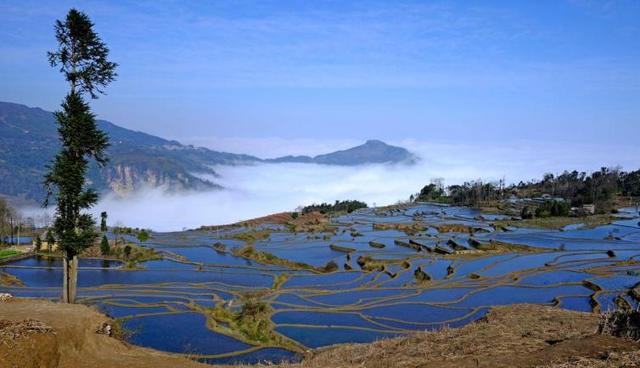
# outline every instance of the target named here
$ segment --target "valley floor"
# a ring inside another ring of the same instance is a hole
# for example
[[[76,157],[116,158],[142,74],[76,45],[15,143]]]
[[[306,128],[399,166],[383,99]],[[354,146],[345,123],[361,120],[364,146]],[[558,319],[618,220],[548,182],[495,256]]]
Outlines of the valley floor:
[[[485,318],[459,329],[445,329],[438,332],[415,333],[409,336],[379,341],[369,344],[346,344],[320,350],[300,364],[286,364],[281,367],[294,368],[357,367],[532,367],[640,367],[640,343],[616,337],[595,334],[599,318],[596,314],[575,312],[537,305],[523,304],[503,307],[494,307]],[[0,367],[140,367],[210,367],[179,356],[130,345],[119,340],[96,332],[110,318],[85,305],[68,305],[33,299],[15,299],[7,302],[0,302]]]

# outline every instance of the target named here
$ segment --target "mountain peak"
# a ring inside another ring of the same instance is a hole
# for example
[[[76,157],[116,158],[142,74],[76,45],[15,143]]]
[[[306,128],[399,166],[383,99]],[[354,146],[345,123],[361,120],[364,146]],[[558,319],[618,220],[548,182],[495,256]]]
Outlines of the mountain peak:
[[[395,146],[391,146],[380,140],[370,139],[363,144],[355,147],[313,157],[305,156],[298,156],[294,157],[288,156],[278,158],[266,161],[273,162],[288,162],[311,163],[331,165],[352,166],[368,164],[393,163],[406,163],[411,164],[418,160],[416,156],[404,148]]]
[[[386,143],[380,140],[374,139],[369,139],[364,143],[365,147],[367,145],[371,146],[376,145],[387,145]]]

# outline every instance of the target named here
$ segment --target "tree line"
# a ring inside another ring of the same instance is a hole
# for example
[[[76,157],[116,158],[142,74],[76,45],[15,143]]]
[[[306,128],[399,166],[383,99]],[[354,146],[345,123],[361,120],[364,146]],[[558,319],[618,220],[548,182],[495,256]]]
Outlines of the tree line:
[[[368,207],[366,203],[356,200],[347,200],[341,201],[337,200],[332,204],[328,203],[314,204],[307,206],[303,207],[301,212],[305,214],[316,211],[325,214],[335,213],[342,212],[350,213],[358,209]]]
[[[505,198],[506,194],[504,183],[502,180],[497,183],[487,182],[480,180],[464,182],[462,185],[453,185],[445,187],[442,179],[434,179],[432,182],[424,186],[419,193],[415,194],[410,197],[410,201],[422,201],[435,202],[465,206],[477,206],[484,202]]]
[[[570,206],[577,207],[587,204],[595,204],[598,212],[602,213],[611,211],[614,207],[616,197],[620,196],[631,197],[640,197],[640,170],[625,172],[618,168],[610,168],[605,167],[591,173],[575,171],[565,171],[557,176],[551,173],[545,174],[541,180],[533,180],[505,186],[504,181],[486,183],[481,180],[466,182],[461,185],[444,186],[441,179],[436,179],[423,187],[419,193],[411,196],[411,201],[429,201],[468,206],[478,206],[485,202],[500,200],[513,196],[520,198],[534,198],[546,195],[564,199]],[[544,212],[565,213],[565,208],[559,208],[557,204],[555,208],[545,208]]]

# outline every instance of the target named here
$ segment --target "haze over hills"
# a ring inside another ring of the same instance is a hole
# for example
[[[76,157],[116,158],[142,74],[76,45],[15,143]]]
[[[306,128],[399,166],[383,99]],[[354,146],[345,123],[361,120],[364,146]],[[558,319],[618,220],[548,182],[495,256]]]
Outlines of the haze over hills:
[[[256,157],[219,152],[187,146],[144,133],[129,130],[100,119],[97,125],[109,135],[111,145],[108,151],[110,161],[107,167],[100,169],[96,166],[91,167],[89,176],[94,186],[100,190],[110,190],[122,194],[136,190],[145,185],[158,186],[166,186],[170,189],[210,189],[218,187],[215,183],[196,177],[192,173],[203,173],[215,175],[215,171],[209,166],[217,164],[233,164],[256,161]],[[12,103],[0,102],[0,193],[10,196],[41,200],[45,194],[41,182],[46,166],[56,154],[59,145],[54,117],[52,113],[40,109]]]
[[[124,128],[107,121],[98,120],[99,127],[109,135],[111,145],[108,150],[110,161],[106,168],[91,167],[89,176],[93,186],[102,191],[112,191],[121,195],[135,191],[147,186],[154,187],[165,187],[170,190],[205,190],[221,188],[214,180],[218,175],[213,167],[217,165],[241,165],[263,163],[279,163],[292,162],[334,165],[357,165],[373,163],[414,163],[418,158],[404,148],[391,146],[376,140],[371,140],[360,146],[314,157],[304,156],[289,156],[265,160],[254,156],[215,151],[207,148],[184,145],[179,142]],[[51,112],[14,103],[0,102],[0,194],[30,200],[41,200],[45,195],[41,182],[47,165],[55,155],[59,146],[54,116]]]

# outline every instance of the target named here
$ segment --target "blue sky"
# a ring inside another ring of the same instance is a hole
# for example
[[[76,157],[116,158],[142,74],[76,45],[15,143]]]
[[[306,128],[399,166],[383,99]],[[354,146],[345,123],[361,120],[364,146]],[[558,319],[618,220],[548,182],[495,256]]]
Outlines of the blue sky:
[[[119,78],[93,106],[100,117],[130,128],[205,145],[243,151],[242,142],[263,139],[362,140],[366,139],[480,142],[530,141],[543,143],[549,141],[634,145],[640,132],[640,1],[414,1],[180,1],[55,1],[3,0],[0,4],[0,99],[55,110],[67,88],[61,76],[46,63],[46,51],[54,48],[53,23],[72,6],[88,13],[112,51],[112,59],[120,64]],[[220,143],[234,141],[237,147]]]

